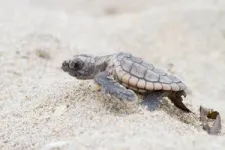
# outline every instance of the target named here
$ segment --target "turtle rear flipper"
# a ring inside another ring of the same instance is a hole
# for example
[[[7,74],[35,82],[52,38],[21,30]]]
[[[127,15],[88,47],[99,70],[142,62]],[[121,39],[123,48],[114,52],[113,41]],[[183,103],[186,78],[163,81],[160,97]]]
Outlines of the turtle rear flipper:
[[[132,103],[130,104],[137,103],[137,97],[135,93],[131,90],[128,90],[123,86],[113,79],[113,78],[110,74],[105,71],[106,72],[101,72],[97,74],[94,78],[94,80],[101,88],[101,89],[105,94],[109,94],[116,97],[117,98],[126,103]]]
[[[179,108],[185,112],[190,113],[191,111],[192,110],[188,109],[182,101],[183,101],[182,97],[183,96],[181,95],[186,96],[186,93],[183,91],[180,91],[176,92],[171,92],[168,96],[168,97],[172,102],[175,106]]]

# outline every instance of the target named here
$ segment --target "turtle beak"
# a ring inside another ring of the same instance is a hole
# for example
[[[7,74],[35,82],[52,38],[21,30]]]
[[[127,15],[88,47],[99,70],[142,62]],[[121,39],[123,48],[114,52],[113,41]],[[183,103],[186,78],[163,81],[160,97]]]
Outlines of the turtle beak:
[[[69,75],[74,76],[72,77],[77,77],[77,72],[76,72],[69,67],[70,61],[71,60],[67,60],[63,61],[61,68],[63,71],[69,73]]]
[[[70,70],[69,67],[69,61],[65,60],[66,61],[63,61],[61,68],[63,71],[68,72]]]

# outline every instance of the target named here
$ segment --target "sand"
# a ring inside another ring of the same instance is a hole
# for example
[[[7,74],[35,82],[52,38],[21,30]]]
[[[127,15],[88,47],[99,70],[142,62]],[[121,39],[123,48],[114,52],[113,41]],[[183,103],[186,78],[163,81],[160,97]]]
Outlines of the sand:
[[[140,149],[156,149],[163,150],[167,149],[184,150],[219,150],[225,147],[224,127],[225,107],[225,83],[224,79],[225,69],[225,0],[166,0],[126,0],[122,1],[88,0],[30,0],[5,1],[1,0],[0,11],[0,89],[0,149],[4,150],[35,149],[98,149],[129,149],[133,150]],[[166,98],[160,108],[152,112],[140,106],[132,112],[127,112],[126,108],[121,108],[103,97],[101,93],[92,91],[93,81],[79,81],[63,72],[60,68],[62,61],[76,54],[85,53],[97,55],[115,53],[113,52],[125,51],[130,52],[145,59],[159,67],[166,70],[173,66],[171,72],[185,82],[189,89],[188,95],[184,102],[197,115],[186,115],[172,105]],[[223,130],[219,136],[209,136],[202,128],[198,118],[200,105],[218,110],[221,114]]]

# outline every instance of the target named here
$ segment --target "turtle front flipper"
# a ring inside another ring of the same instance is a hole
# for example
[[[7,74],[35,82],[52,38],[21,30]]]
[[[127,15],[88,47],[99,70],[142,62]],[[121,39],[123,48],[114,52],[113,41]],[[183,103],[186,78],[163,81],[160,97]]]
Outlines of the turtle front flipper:
[[[113,78],[109,73],[105,72],[100,72],[94,77],[94,81],[100,86],[103,93],[112,95],[113,96],[114,96],[120,100],[126,103],[134,104],[137,103],[138,99],[137,100],[137,95],[131,90],[126,89],[126,88],[113,79]]]

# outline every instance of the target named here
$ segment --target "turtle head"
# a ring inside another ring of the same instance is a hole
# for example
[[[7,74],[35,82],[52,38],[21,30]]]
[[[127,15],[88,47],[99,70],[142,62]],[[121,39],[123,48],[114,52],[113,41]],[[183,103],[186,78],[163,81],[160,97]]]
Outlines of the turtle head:
[[[94,75],[95,67],[95,60],[93,56],[84,54],[80,54],[82,55],[76,55],[72,57],[74,58],[67,60],[63,61],[61,69],[65,72],[69,72],[67,73],[72,76],[77,78],[78,79],[82,79],[84,80],[89,79],[93,79]]]

